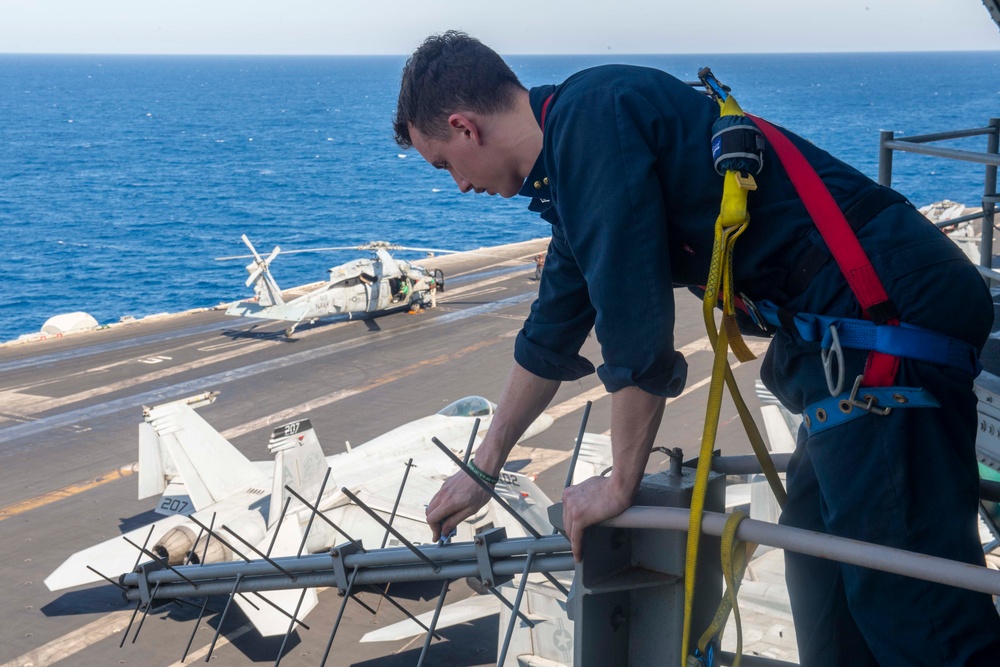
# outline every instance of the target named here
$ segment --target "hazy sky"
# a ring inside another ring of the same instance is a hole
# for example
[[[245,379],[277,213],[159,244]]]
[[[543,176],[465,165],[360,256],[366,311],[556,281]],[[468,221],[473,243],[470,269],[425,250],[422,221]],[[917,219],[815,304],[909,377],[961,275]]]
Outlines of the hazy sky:
[[[359,54],[408,54],[429,34],[455,28],[469,32],[504,54],[570,53],[667,53],[1000,50],[1000,31],[980,0],[513,0],[460,2],[452,0],[0,0],[0,53]]]

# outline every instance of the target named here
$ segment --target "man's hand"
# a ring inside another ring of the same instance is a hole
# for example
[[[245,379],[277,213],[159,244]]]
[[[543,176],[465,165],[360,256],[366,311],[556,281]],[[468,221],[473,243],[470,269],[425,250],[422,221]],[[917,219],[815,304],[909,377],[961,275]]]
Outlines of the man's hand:
[[[426,519],[432,530],[434,543],[443,535],[450,535],[460,522],[473,515],[490,500],[490,495],[484,490],[464,472],[460,470],[449,478],[427,506]]]
[[[580,562],[582,558],[582,541],[585,528],[620,514],[631,505],[633,492],[620,489],[609,477],[592,477],[576,485],[568,487],[563,493],[563,522],[566,533],[570,541],[575,561]]]

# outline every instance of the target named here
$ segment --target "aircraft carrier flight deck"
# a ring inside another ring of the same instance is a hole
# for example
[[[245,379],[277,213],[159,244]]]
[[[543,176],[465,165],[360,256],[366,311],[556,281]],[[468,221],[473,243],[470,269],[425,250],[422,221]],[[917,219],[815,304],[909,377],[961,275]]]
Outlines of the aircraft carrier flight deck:
[[[0,542],[4,558],[0,559],[0,667],[139,665],[157,667],[177,665],[199,609],[171,604],[152,610],[136,642],[119,646],[134,609],[110,583],[50,593],[42,581],[70,554],[154,520],[155,497],[137,501],[137,443],[143,408],[208,392],[220,392],[216,400],[198,413],[253,462],[272,458],[266,443],[275,426],[308,417],[327,456],[433,412],[466,395],[479,395],[497,401],[511,363],[514,338],[536,294],[533,255],[545,249],[545,239],[461,255],[425,261],[446,272],[446,289],[438,295],[436,308],[412,314],[402,311],[370,319],[303,324],[288,338],[283,323],[226,317],[222,310],[188,313],[41,341],[0,345]],[[508,465],[521,472],[537,474],[537,485],[558,501],[586,403],[593,402],[586,431],[605,434],[610,429],[610,399],[594,374],[580,381],[563,383],[548,411],[553,426],[514,449]],[[669,402],[656,445],[681,448],[692,458],[700,442],[712,357],[701,314],[701,303],[686,290],[677,290],[676,347],[684,352],[690,366],[685,393]],[[372,593],[359,594],[376,614],[350,603],[328,664],[385,667],[415,665],[423,639],[360,644],[361,635],[405,617]],[[468,666],[496,664],[497,616],[439,630],[442,639],[431,644],[426,664]],[[282,638],[262,638],[237,610],[230,610],[211,660],[219,666],[273,664]],[[340,602],[336,590],[323,590],[303,629],[293,632],[280,663],[289,667],[318,665]],[[725,454],[751,453],[735,409],[726,398],[717,442]],[[415,614],[433,610],[439,585],[401,587],[399,602]],[[209,611],[195,634],[185,665],[205,659],[220,616]],[[753,412],[759,407],[753,389],[758,363],[735,364],[734,373]],[[462,580],[452,583],[449,602],[475,594]],[[585,342],[584,355],[600,364],[599,346],[593,335]],[[667,465],[665,456],[654,451],[647,470],[654,473]],[[754,352],[763,353],[764,341],[748,340]]]

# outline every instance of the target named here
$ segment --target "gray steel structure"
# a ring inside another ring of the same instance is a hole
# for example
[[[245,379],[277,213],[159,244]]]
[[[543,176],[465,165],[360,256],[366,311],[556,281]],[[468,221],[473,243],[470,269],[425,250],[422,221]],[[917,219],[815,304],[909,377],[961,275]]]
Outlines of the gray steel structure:
[[[878,183],[891,188],[893,163],[893,151],[909,152],[986,165],[984,167],[983,212],[949,220],[938,226],[948,226],[979,219],[983,220],[980,253],[980,267],[992,267],[993,236],[997,198],[997,168],[1000,164],[998,149],[1000,145],[1000,118],[991,118],[986,127],[959,130],[902,137],[896,137],[894,131],[882,130],[880,137]],[[936,142],[984,135],[988,136],[985,152],[979,152],[929,145]],[[983,0],[996,5],[997,0]]]

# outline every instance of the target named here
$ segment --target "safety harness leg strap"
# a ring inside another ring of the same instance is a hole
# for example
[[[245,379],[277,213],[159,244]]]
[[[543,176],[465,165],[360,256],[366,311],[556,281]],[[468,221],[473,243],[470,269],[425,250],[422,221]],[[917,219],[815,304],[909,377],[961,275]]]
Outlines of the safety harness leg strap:
[[[939,401],[925,389],[913,387],[861,387],[857,382],[854,388],[848,393],[827,398],[807,406],[803,412],[803,425],[811,436],[876,411],[883,416],[898,408],[934,408],[941,407]]]

